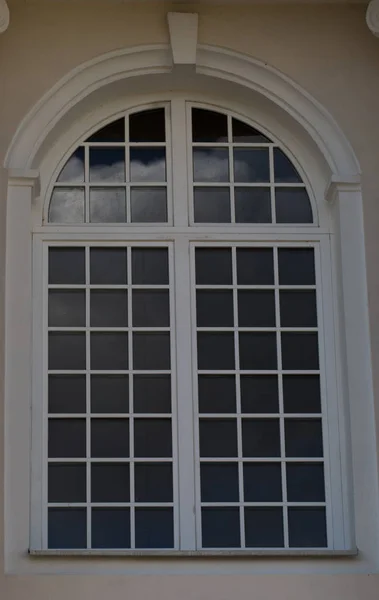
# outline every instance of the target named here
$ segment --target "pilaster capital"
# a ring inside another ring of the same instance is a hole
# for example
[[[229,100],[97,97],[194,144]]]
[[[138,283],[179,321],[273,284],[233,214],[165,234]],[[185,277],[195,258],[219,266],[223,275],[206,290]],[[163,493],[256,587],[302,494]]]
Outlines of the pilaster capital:
[[[355,175],[349,175],[345,176],[339,175],[333,175],[330,180],[325,193],[325,197],[328,202],[332,202],[336,200],[338,196],[344,193],[361,193],[361,179],[359,174]]]
[[[10,169],[8,172],[8,186],[15,187],[29,187],[34,195],[38,195],[40,187],[40,176],[38,170],[31,169],[27,170],[19,169]]]

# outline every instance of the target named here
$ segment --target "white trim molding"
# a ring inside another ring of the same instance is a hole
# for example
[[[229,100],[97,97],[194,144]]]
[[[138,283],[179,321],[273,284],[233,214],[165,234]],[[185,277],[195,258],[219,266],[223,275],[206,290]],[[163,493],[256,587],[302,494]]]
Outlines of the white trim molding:
[[[367,25],[372,33],[377,37],[379,37],[379,0],[371,0],[367,8],[366,15],[366,21]]]
[[[198,32],[198,13],[187,13],[169,12],[167,15],[171,48],[174,65],[196,65],[196,59]]]
[[[0,34],[6,31],[9,25],[10,19],[10,15],[9,8],[7,4],[6,0],[0,0]]]

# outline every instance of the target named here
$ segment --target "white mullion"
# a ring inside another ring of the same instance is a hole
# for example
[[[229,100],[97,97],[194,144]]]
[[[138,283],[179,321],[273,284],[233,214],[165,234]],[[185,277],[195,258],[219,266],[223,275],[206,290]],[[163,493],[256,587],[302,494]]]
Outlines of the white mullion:
[[[84,223],[90,223],[90,175],[89,152],[89,147],[87,144],[84,149],[84,155],[85,153],[84,162],[84,186],[85,190],[84,199],[85,204],[84,209]]]
[[[229,114],[227,117],[228,141],[229,171],[229,186],[231,217],[231,223],[234,224],[235,222],[235,201],[234,178],[234,152],[232,144],[232,118]]]
[[[179,98],[174,98],[171,103],[171,130],[172,134],[171,138],[172,154],[172,187],[173,209],[173,222],[174,226],[188,227],[189,223],[189,215],[188,210],[189,206],[188,199],[189,186],[191,185],[190,175],[190,171],[187,166],[187,139],[190,140],[190,136],[187,131],[186,126],[186,105],[184,100]]]
[[[166,165],[166,182],[165,186],[166,192],[167,214],[167,224],[172,225],[174,224],[173,217],[174,205],[173,182],[173,174],[174,170],[172,144],[173,137],[171,129],[171,106],[167,104],[164,108],[165,128],[165,135]]]
[[[131,223],[131,192],[130,169],[130,154],[129,131],[129,114],[124,116],[124,129],[125,141],[124,145],[125,167],[125,179],[126,185],[125,189],[126,195],[126,223]]]
[[[269,162],[270,184],[270,189],[271,211],[271,223],[274,224],[276,223],[276,214],[275,191],[275,183],[274,162],[274,158],[273,147],[271,144],[269,147]]]
[[[43,471],[41,479],[42,485],[43,510],[42,521],[42,547],[47,549],[48,545],[48,464],[48,428],[49,424],[48,401],[48,346],[49,342],[48,337],[48,286],[46,283],[43,287],[42,310],[41,320],[42,318],[43,344],[42,356],[43,364],[43,389],[44,409],[42,428],[42,441]],[[43,267],[42,272],[42,278],[48,281],[48,261],[49,245],[43,245],[42,252]]]
[[[129,467],[130,489],[130,545],[133,550],[135,547],[135,484],[134,461],[130,459],[134,458],[134,390],[133,355],[133,343],[131,327],[133,322],[132,305],[132,259],[131,255],[132,251],[132,246],[127,246],[127,277],[128,287],[127,291],[128,313],[128,324],[129,328],[128,337],[128,358],[129,380]]]
[[[86,505],[87,527],[87,548],[91,548],[92,544],[91,540],[92,536],[91,525],[92,520],[91,497],[91,464],[89,460],[91,457],[91,420],[90,416],[91,412],[91,387],[90,362],[91,358],[90,353],[90,291],[88,287],[90,280],[90,246],[85,246],[85,277],[86,287],[85,298],[86,312],[85,316],[86,322],[86,326],[85,330],[86,334]]]

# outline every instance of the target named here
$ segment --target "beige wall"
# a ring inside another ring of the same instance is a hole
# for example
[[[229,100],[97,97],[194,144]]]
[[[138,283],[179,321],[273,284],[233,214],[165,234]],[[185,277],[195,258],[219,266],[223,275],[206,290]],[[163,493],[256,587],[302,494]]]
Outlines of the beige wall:
[[[324,105],[336,120],[353,146],[363,171],[364,210],[368,264],[368,280],[377,422],[379,427],[379,271],[377,267],[379,252],[379,117],[379,39],[374,38],[365,25],[364,5],[286,6],[269,5],[237,8],[209,6],[200,10],[199,42],[241,51],[272,65],[293,79]],[[93,3],[24,3],[10,1],[11,25],[6,33],[0,36],[0,164],[21,120],[39,98],[58,80],[79,64],[106,52],[128,46],[167,42],[166,13],[171,3],[156,5],[143,2],[132,7],[115,2]],[[151,598],[164,600],[252,598],[257,599],[352,599],[373,600],[379,598],[379,575],[241,575],[215,576],[195,575],[62,577],[4,575],[0,574],[0,600],[16,600],[113,599],[127,597],[131,600]],[[0,285],[3,290],[4,275],[5,171],[0,169]],[[3,314],[3,292],[0,296],[0,314]],[[0,361],[2,366],[3,350],[0,346]],[[0,541],[3,527],[0,518]],[[1,460],[0,477],[4,471]]]

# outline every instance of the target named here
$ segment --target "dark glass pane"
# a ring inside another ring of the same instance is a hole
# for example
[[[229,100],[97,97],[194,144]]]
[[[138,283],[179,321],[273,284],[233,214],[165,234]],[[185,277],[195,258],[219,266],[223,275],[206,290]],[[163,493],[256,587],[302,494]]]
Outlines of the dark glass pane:
[[[287,498],[289,502],[321,502],[325,501],[325,493],[324,470],[323,464],[305,463],[287,463]]]
[[[167,193],[165,187],[137,187],[131,188],[131,221],[134,222],[145,223],[149,222],[156,223],[163,223],[167,222]]]
[[[90,188],[90,223],[107,223],[126,222],[126,194],[124,188],[118,188],[114,187],[104,188]]]
[[[164,290],[133,290],[132,294],[133,326],[136,327],[166,327],[170,325],[169,302],[169,292]]]
[[[219,187],[194,187],[194,219],[196,223],[231,223],[230,198],[229,188]]]
[[[223,114],[208,110],[197,108],[192,108],[192,138],[193,142],[225,142],[228,140],[227,121],[227,116]]]
[[[89,137],[84,141],[89,142],[121,142],[125,141],[125,131],[124,118],[121,118],[103,127]]]
[[[236,548],[240,547],[240,521],[238,508],[203,508],[201,512],[202,516],[202,546],[205,548]]]
[[[275,313],[275,295],[274,291],[268,291],[256,290],[252,291],[248,290],[238,290],[238,323],[240,327],[275,327],[276,322]]]
[[[229,153],[228,149],[216,148],[193,148],[193,182],[229,182]]]
[[[122,458],[129,457],[129,419],[98,419],[91,419],[91,457],[107,458]]]
[[[136,548],[172,548],[174,544],[173,508],[136,508],[135,513],[135,540]]]
[[[130,489],[129,464],[91,463],[91,502],[129,502],[130,498]]]
[[[52,193],[49,206],[49,212],[48,219],[50,223],[59,223],[72,224],[83,223],[85,211],[84,204],[84,188],[75,187],[55,187]]]
[[[201,483],[201,502],[239,502],[239,492],[238,465],[226,463],[202,463],[200,467]]]
[[[154,418],[156,419],[134,419],[134,449],[136,457],[162,458],[172,456],[172,440],[171,419]]]
[[[244,498],[245,502],[282,502],[282,488],[281,467],[281,463],[244,463],[243,468],[244,494]]]
[[[272,548],[284,546],[283,517],[282,508],[278,507],[262,508],[250,508],[245,508],[245,530],[246,546],[251,547]]]
[[[311,248],[280,248],[278,251],[279,273],[279,283],[282,285],[315,285],[315,279],[314,250]]]
[[[236,457],[238,452],[237,449],[237,424],[236,419],[200,419],[199,427],[200,439],[200,457]]]
[[[271,140],[269,139],[263,134],[254,128],[239,120],[232,118],[233,143],[270,143]]]
[[[55,463],[48,466],[48,502],[62,502],[66,503],[82,502],[86,502],[86,464],[67,464]]]
[[[153,285],[154,284],[169,284],[168,252],[167,248],[134,248],[132,251],[132,280],[133,284]]]
[[[91,411],[94,413],[121,413],[128,412],[129,408],[129,379],[127,375],[91,375]]]
[[[171,410],[171,379],[170,375],[134,375],[133,379],[134,403],[134,412],[139,413],[169,413]]]
[[[127,283],[127,252],[126,248],[91,248],[90,253],[90,284],[104,285],[122,285]]]
[[[61,458],[86,457],[86,423],[85,419],[49,419],[48,428],[48,458]]]
[[[226,370],[235,368],[234,337],[234,333],[198,333],[197,338],[198,366],[199,370]]]
[[[135,370],[167,370],[171,368],[170,349],[170,333],[133,333],[133,366]]]
[[[323,451],[322,428],[320,419],[285,419],[285,442],[286,456],[291,457],[323,457]]]
[[[289,538],[289,543],[290,547],[305,547],[309,548],[316,547],[327,547],[326,513],[324,508],[288,508]]]
[[[49,284],[85,284],[85,252],[84,248],[55,248],[49,247]]]
[[[233,327],[234,323],[233,306],[233,292],[231,291],[197,290],[196,295],[197,323],[197,327]]]
[[[243,370],[273,370],[277,368],[276,333],[243,333],[239,332],[239,339],[240,368]]]
[[[96,370],[123,370],[128,369],[128,334],[123,332],[105,333],[95,333],[91,332],[91,345],[91,369]]]
[[[315,370],[319,369],[318,338],[317,333],[281,333],[282,355],[282,361],[283,369],[288,370]]]
[[[165,463],[135,463],[135,502],[173,502],[173,496],[172,465]]]
[[[284,375],[283,381],[284,411],[290,413],[316,413],[321,412],[320,383],[319,375]]]
[[[89,177],[91,182],[125,182],[125,152],[124,148],[104,147],[99,148],[89,148]]]
[[[307,192],[305,188],[280,188],[276,187],[275,193],[276,219],[277,223],[312,223],[313,221],[312,209]]]
[[[130,180],[133,182],[162,182],[166,181],[166,152],[165,148],[154,147],[146,148],[140,148],[132,147],[130,150]]]
[[[235,188],[235,219],[237,223],[271,223],[272,219],[271,210],[271,196],[269,188],[254,188],[256,187],[242,188]]]
[[[86,368],[86,344],[85,333],[72,333],[50,332],[48,336],[49,340],[48,355],[48,367],[52,370],[82,370]]]
[[[272,285],[274,281],[273,256],[273,252],[271,248],[237,248],[237,283],[240,285]]]
[[[278,396],[278,383],[276,375],[248,375],[240,377],[241,395],[241,411],[247,413],[274,413],[279,411]]]
[[[87,532],[86,513],[86,508],[48,508],[48,549],[78,549],[87,547],[87,541],[86,536]]]
[[[278,148],[274,148],[274,163],[275,183],[301,183],[302,179],[294,166],[287,156]]]
[[[316,295],[315,291],[303,291],[305,290],[294,291],[282,290],[280,293],[280,309],[281,327],[317,327],[317,316]]]
[[[278,419],[266,419],[243,419],[242,424],[242,448],[244,457],[275,457],[280,456],[280,432]]]
[[[236,401],[235,378],[234,376],[202,375],[198,377],[198,381],[199,413],[231,413],[236,412]]]
[[[49,375],[48,388],[48,407],[49,413],[82,413],[86,411],[86,379],[85,375]]]
[[[250,149],[235,148],[233,153],[234,157],[234,182],[270,182],[269,156],[268,148],[248,148]]]
[[[50,327],[76,327],[85,326],[85,291],[63,290],[49,290],[48,311],[48,323]]]
[[[91,290],[90,295],[90,321],[91,327],[127,327],[128,323],[127,307],[128,301],[126,290]]]
[[[156,108],[132,114],[129,117],[129,138],[130,142],[165,142],[165,115],[164,108]]]
[[[196,284],[201,285],[205,284],[209,285],[232,284],[232,254],[230,248],[196,248],[195,254],[196,270]]]
[[[84,182],[84,147],[78,147],[72,154],[66,162],[59,175],[57,179],[58,182],[70,183],[79,181],[80,182]]]
[[[92,508],[92,548],[130,548],[130,510],[127,508]]]

